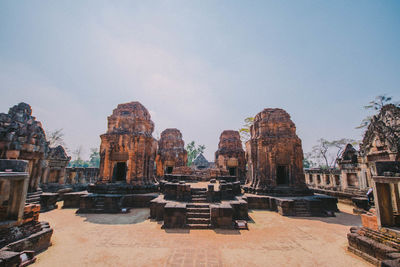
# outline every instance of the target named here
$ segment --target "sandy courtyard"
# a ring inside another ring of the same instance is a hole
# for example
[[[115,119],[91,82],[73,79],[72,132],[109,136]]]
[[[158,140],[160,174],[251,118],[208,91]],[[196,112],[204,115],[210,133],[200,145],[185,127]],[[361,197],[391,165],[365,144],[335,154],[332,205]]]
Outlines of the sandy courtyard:
[[[257,210],[249,212],[252,220],[249,224],[249,231],[223,230],[161,230],[161,224],[147,219],[149,215],[149,209],[134,209],[128,214],[75,214],[76,209],[59,209],[40,214],[40,220],[48,221],[54,229],[52,240],[52,246],[46,251],[38,255],[35,266],[315,266],[372,266],[361,259],[346,251],[347,242],[346,235],[351,225],[360,225],[359,217],[351,214],[351,208],[343,205],[338,205],[342,212],[333,218],[304,218],[284,217],[274,212]]]

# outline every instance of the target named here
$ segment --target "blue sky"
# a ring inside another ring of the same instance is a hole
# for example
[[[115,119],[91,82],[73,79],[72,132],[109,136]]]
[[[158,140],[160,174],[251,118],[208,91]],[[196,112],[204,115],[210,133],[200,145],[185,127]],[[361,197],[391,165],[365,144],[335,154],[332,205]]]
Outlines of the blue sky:
[[[306,153],[321,136],[327,139],[348,138],[361,139],[362,131],[354,129],[368,113],[361,108],[378,94],[388,94],[400,101],[400,1],[318,1],[309,1],[25,1],[0,1],[0,112],[6,112],[13,105],[24,100],[32,106],[34,114],[47,131],[63,127],[67,146],[72,150],[82,144],[88,154],[90,147],[99,147],[100,135],[106,131],[107,119],[119,102],[139,101],[149,109],[156,126],[155,137],[164,129],[172,127],[180,129],[186,142],[193,140],[207,146],[205,156],[211,161],[217,147],[219,135],[224,129],[240,129],[245,117],[252,116],[267,107],[279,107],[288,111],[297,127],[297,133],[303,141],[303,148]]]

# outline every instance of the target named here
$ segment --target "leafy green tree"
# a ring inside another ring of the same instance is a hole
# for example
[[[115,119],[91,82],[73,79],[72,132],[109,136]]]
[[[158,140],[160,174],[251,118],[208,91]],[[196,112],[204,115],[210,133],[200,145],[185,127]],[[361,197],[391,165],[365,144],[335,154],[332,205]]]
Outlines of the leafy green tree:
[[[92,148],[90,149],[91,153],[89,157],[89,166],[92,167],[99,167],[100,165],[100,156],[98,148]]]
[[[194,160],[199,154],[203,153],[206,147],[204,146],[206,145],[199,145],[196,147],[195,141],[192,141],[186,145],[186,149],[188,153],[188,161],[187,165],[190,166],[191,166]]]
[[[310,168],[314,166],[315,164],[312,160],[310,154],[311,153],[305,153],[304,155],[303,164],[303,168]]]
[[[239,130],[240,137],[243,144],[244,144],[250,139],[251,135],[250,131],[250,127],[253,123],[254,121],[254,117],[248,117],[244,119],[244,125]]]
[[[80,146],[79,147],[75,149],[72,153],[74,157],[74,160],[69,163],[69,166],[72,167],[89,167],[89,162],[84,160],[81,157],[83,152],[83,148],[84,147]]]
[[[380,95],[375,97],[375,99],[369,102],[370,103],[366,105],[365,104],[364,109],[369,110],[374,110],[375,112],[380,111],[383,106],[387,104],[393,104],[397,106],[399,106],[399,103],[397,102],[392,102],[392,97],[385,94],[384,95]],[[372,118],[372,116],[367,116],[367,117],[363,119],[360,125],[356,127],[357,129],[364,128],[368,126]]]

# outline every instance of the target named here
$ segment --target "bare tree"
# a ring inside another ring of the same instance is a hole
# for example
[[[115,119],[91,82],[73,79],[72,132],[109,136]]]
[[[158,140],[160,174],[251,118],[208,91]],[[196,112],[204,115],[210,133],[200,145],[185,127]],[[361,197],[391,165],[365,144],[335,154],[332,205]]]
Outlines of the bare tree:
[[[320,167],[325,168],[335,168],[338,160],[347,144],[356,145],[358,142],[352,139],[348,139],[344,138],[337,140],[329,141],[323,138],[322,138],[317,141],[317,145],[313,146],[311,153],[306,153],[308,159],[314,159]]]
[[[83,154],[83,148],[81,144],[79,147],[75,149],[72,153],[74,156],[76,161],[77,160],[81,160],[82,152]]]
[[[65,146],[64,140],[64,136],[63,129],[56,129],[56,130],[49,132],[48,131],[47,138],[50,147],[55,147],[59,145],[64,146]]]
[[[397,102],[392,103],[391,100],[392,102],[392,97],[385,94],[384,95],[380,95],[375,97],[375,99],[369,102],[369,104],[364,106],[364,109],[368,110],[372,110],[379,111],[384,105],[389,104],[391,103],[397,106],[400,104]],[[360,125],[355,128],[357,129],[364,128],[368,126],[372,118],[372,116],[367,116],[367,117],[363,119]]]

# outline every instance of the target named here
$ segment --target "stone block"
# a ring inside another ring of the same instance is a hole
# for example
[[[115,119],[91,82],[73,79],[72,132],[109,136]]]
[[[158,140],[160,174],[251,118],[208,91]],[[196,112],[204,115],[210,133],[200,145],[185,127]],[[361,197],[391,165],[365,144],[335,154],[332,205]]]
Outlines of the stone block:
[[[246,196],[248,204],[248,208],[251,209],[270,209],[271,205],[270,204],[270,197],[266,196],[254,195],[246,194]]]
[[[85,191],[83,192],[79,192],[65,193],[63,196],[63,208],[79,208],[80,206],[80,200],[82,196],[86,196],[89,194]]]
[[[57,203],[59,196],[59,194],[57,193],[53,193],[45,192],[40,195],[40,199],[41,211],[47,211],[58,208],[57,207]]]
[[[211,221],[211,223],[212,227],[217,228],[223,228],[232,229],[233,227],[233,217],[234,211],[231,205],[230,204],[222,203],[224,204],[216,205],[210,205]]]
[[[186,204],[180,203],[176,203],[168,202],[164,207],[164,222],[163,227],[166,228],[183,228],[187,227],[186,208]]]
[[[292,200],[287,200],[277,199],[276,202],[278,213],[283,216],[295,216],[296,214],[294,204],[295,202]]]
[[[140,208],[146,207],[150,207],[150,203],[151,201],[159,196],[159,194],[155,193],[148,193],[146,194],[131,194],[123,195],[121,198],[121,207],[127,208],[131,207]]]

